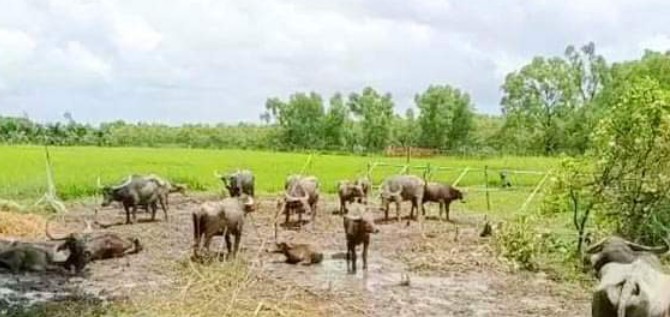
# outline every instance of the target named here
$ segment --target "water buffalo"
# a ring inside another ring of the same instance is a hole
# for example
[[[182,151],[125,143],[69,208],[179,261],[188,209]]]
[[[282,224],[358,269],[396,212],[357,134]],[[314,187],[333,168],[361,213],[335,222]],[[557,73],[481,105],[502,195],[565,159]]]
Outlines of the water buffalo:
[[[352,182],[346,180],[338,182],[338,194],[340,202],[340,214],[346,214],[347,212],[346,203],[351,203],[357,201],[360,203],[365,196],[362,186]]]
[[[592,296],[592,316],[599,317],[617,316],[622,317],[665,317],[670,316],[670,276],[659,269],[656,264],[649,262],[647,257],[639,257],[631,263],[624,264],[613,262],[607,264],[601,269],[599,282]]]
[[[631,263],[640,257],[647,257],[650,262],[657,260],[656,255],[662,255],[670,252],[670,244],[664,239],[665,245],[653,247],[637,244],[616,236],[612,236],[603,239],[596,243],[588,247],[585,251],[585,255],[584,259],[597,273],[605,265],[609,263],[616,263],[627,264]]]
[[[194,257],[198,257],[201,246],[201,241],[204,236],[204,242],[203,246],[208,252],[210,243],[213,237],[223,235],[225,239],[226,244],[229,255],[235,256],[238,251],[244,224],[244,218],[246,213],[253,211],[255,207],[252,196],[243,195],[239,197],[228,197],[219,202],[207,202],[201,205],[199,209],[192,214],[194,239],[193,250]],[[231,236],[235,236],[234,249],[231,243]]]
[[[287,175],[284,186],[284,190],[288,190],[293,184],[303,178],[305,176],[298,174],[293,174],[288,176]]]
[[[308,265],[321,263],[323,259],[323,253],[317,251],[309,244],[297,244],[282,242],[277,244],[278,251],[282,253],[286,256],[286,262],[290,264],[296,264],[301,263],[304,265]]]
[[[432,202],[439,203],[439,217],[442,219],[443,209],[445,209],[446,219],[448,222],[449,218],[450,205],[452,201],[456,200],[460,200],[461,202],[465,202],[463,195],[461,191],[455,188],[450,185],[434,182],[430,182],[426,184],[426,185],[422,201],[422,205],[428,202]],[[425,216],[425,208],[421,208],[423,209],[423,213]]]
[[[343,217],[343,225],[345,234],[347,251],[346,257],[347,267],[347,271],[356,274],[356,246],[363,244],[362,259],[363,257],[363,269],[367,270],[367,257],[371,234],[380,232],[376,227],[370,214],[360,212],[366,209],[364,205],[359,205],[357,206],[352,206],[354,210],[358,210],[358,215],[348,214]]]
[[[282,199],[278,203],[276,216],[282,213],[286,214],[285,224],[288,224],[291,212],[297,213],[299,217],[299,225],[302,225],[302,213],[311,213],[312,223],[313,223],[316,217],[317,205],[319,198],[319,183],[317,178],[312,176],[308,176],[292,180]]]
[[[361,187],[363,191],[363,195],[362,199],[358,199],[359,204],[360,203],[367,203],[367,200],[371,191],[372,186],[371,183],[370,179],[367,177],[361,177],[356,180],[354,184],[357,185]]]
[[[186,196],[187,185],[181,184],[173,183],[162,178],[154,174],[150,174],[145,176],[137,174],[132,174],[129,179],[142,179],[154,182],[158,185],[160,194],[159,200],[153,202],[152,205],[146,204],[141,205],[147,213],[150,208],[158,208],[158,204],[161,200],[165,203],[165,207],[169,209],[169,195],[175,193],[180,193],[184,196]]]
[[[412,205],[409,218],[414,219],[414,211],[416,208],[418,214],[420,205],[423,212],[423,204],[422,206],[425,186],[425,181],[420,177],[412,175],[396,175],[388,178],[384,181],[381,187],[381,201],[385,216],[385,220],[388,220],[389,207],[391,202],[396,203],[396,212],[398,221],[400,221],[400,203],[403,201],[411,201]]]
[[[132,176],[124,183],[117,186],[101,186],[98,179],[98,184],[103,194],[103,198],[102,207],[110,205],[114,201],[121,202],[126,213],[126,224],[131,224],[130,212],[132,208],[132,221],[136,221],[136,212],[138,206],[146,206],[150,208],[152,213],[151,217],[152,221],[155,220],[155,216],[157,209],[157,203],[160,203],[161,207],[164,212],[165,220],[168,221],[167,208],[165,198],[165,188],[160,186],[156,181],[140,177],[133,178]]]
[[[75,234],[80,236],[84,244],[84,254],[87,262],[112,258],[116,258],[131,254],[137,253],[142,250],[142,246],[137,238],[124,238],[117,234],[112,232],[93,232],[92,227],[90,222],[86,221],[86,228],[83,232]],[[75,233],[72,233],[59,236],[51,232],[50,227],[51,218],[46,222],[45,233],[48,238],[53,241],[64,240]],[[100,224],[97,219],[93,223]],[[97,218],[97,209],[95,212]]]
[[[242,193],[255,198],[254,190],[255,192],[255,178],[252,172],[248,170],[238,170],[238,171],[225,175],[215,173],[216,177],[220,179],[224,184],[225,188],[228,190],[230,197],[239,197]]]
[[[85,245],[81,237],[75,234],[71,234],[63,238],[63,243],[55,247],[42,245],[34,243],[30,243],[15,241],[4,247],[0,253],[0,266],[10,270],[14,274],[25,271],[43,272],[49,270],[70,270],[74,267],[75,273],[79,274],[85,267],[87,262],[85,254]],[[63,262],[55,262],[55,253],[65,250],[70,251],[67,259]]]

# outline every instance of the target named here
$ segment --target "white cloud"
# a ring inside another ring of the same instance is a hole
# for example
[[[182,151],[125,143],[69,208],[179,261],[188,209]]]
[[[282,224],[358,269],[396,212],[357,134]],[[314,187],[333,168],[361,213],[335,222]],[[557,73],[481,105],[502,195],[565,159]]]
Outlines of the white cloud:
[[[267,96],[285,97],[296,91],[314,90],[327,96],[337,91],[348,93],[368,85],[393,94],[401,112],[412,103],[412,96],[432,84],[452,84],[469,92],[482,112],[498,112],[499,88],[505,75],[526,63],[535,55],[560,55],[568,44],[580,45],[592,40],[596,42],[598,50],[615,60],[638,57],[645,48],[664,50],[670,48],[670,25],[664,22],[670,10],[670,4],[660,0],[630,1],[526,1],[522,0],[484,1],[422,0],[418,1],[326,0],[222,0],[174,1],[152,0],[124,1],[100,0],[46,0],[42,1],[10,1],[0,13],[0,97],[7,96],[0,105],[0,114],[22,110],[39,119],[58,119],[65,110],[72,111],[76,118],[93,122],[116,119],[176,122],[256,120]]]

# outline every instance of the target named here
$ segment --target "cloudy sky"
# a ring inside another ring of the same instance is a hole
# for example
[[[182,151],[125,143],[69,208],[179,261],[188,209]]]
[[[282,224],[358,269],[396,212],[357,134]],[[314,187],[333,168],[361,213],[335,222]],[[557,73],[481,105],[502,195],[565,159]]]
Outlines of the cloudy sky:
[[[473,96],[478,112],[499,113],[500,86],[505,74],[519,67],[534,55],[561,55],[566,45],[595,41],[598,50],[611,61],[639,57],[645,48],[670,50],[670,1],[577,0],[553,1],[497,0],[411,0],[323,0],[251,0],[237,1],[207,0],[0,0],[0,115],[24,115],[42,121],[61,120],[63,112],[70,111],[76,120],[94,123],[116,119],[172,123],[257,121],[268,96],[284,98],[297,91],[315,91],[327,96],[337,91],[347,94],[368,85],[393,94],[399,112],[413,105],[413,95],[431,84],[449,84],[462,88]]]

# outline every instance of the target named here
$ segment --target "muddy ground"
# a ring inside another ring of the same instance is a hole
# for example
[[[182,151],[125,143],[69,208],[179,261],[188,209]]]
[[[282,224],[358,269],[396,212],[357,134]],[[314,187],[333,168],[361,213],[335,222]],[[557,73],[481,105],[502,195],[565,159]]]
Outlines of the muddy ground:
[[[275,197],[260,198],[260,209],[247,221],[242,242],[242,256],[260,268],[260,272],[278,284],[286,283],[295,286],[293,292],[306,292],[325,300],[323,315],[414,316],[586,316],[590,309],[588,291],[575,286],[561,285],[547,279],[544,275],[511,271],[495,257],[490,240],[478,237],[483,216],[459,213],[457,205],[452,215],[453,223],[444,222],[429,217],[424,226],[425,239],[421,237],[420,226],[415,222],[378,221],[381,232],[373,237],[367,273],[361,270],[355,275],[347,275],[344,257],[345,246],[341,217],[332,213],[339,207],[333,198],[321,203],[315,226],[307,225],[301,230],[279,228],[279,239],[315,244],[324,251],[325,258],[322,264],[311,266],[294,266],[282,263],[283,255],[267,252],[274,242],[272,220],[274,216]],[[159,293],[176,282],[170,264],[187,259],[191,255],[192,232],[191,213],[199,203],[213,198],[201,196],[187,199],[179,197],[172,198],[169,222],[162,221],[162,213],[158,213],[158,221],[116,226],[106,229],[139,238],[145,247],[143,252],[123,258],[97,262],[90,265],[85,277],[66,277],[54,275],[26,274],[19,276],[0,273],[0,309],[11,304],[25,305],[32,302],[71,297],[113,300]],[[117,209],[100,210],[99,220],[107,222],[124,220],[124,215]],[[75,217],[91,217],[93,205],[78,204],[70,207]],[[222,239],[214,238],[213,249],[222,248]],[[437,206],[428,208],[429,214],[437,214]],[[148,219],[148,214],[138,213],[138,219]],[[287,292],[276,297],[291,297]],[[403,206],[406,213],[409,206]]]

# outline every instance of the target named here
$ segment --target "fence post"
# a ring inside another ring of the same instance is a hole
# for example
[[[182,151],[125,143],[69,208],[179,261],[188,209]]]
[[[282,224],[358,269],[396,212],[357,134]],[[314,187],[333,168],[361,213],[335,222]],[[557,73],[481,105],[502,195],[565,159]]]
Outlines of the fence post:
[[[487,204],[487,210],[489,213],[491,208],[490,203],[490,196],[488,186],[489,186],[488,181],[488,166],[487,164],[484,168],[485,187],[486,200]]]

